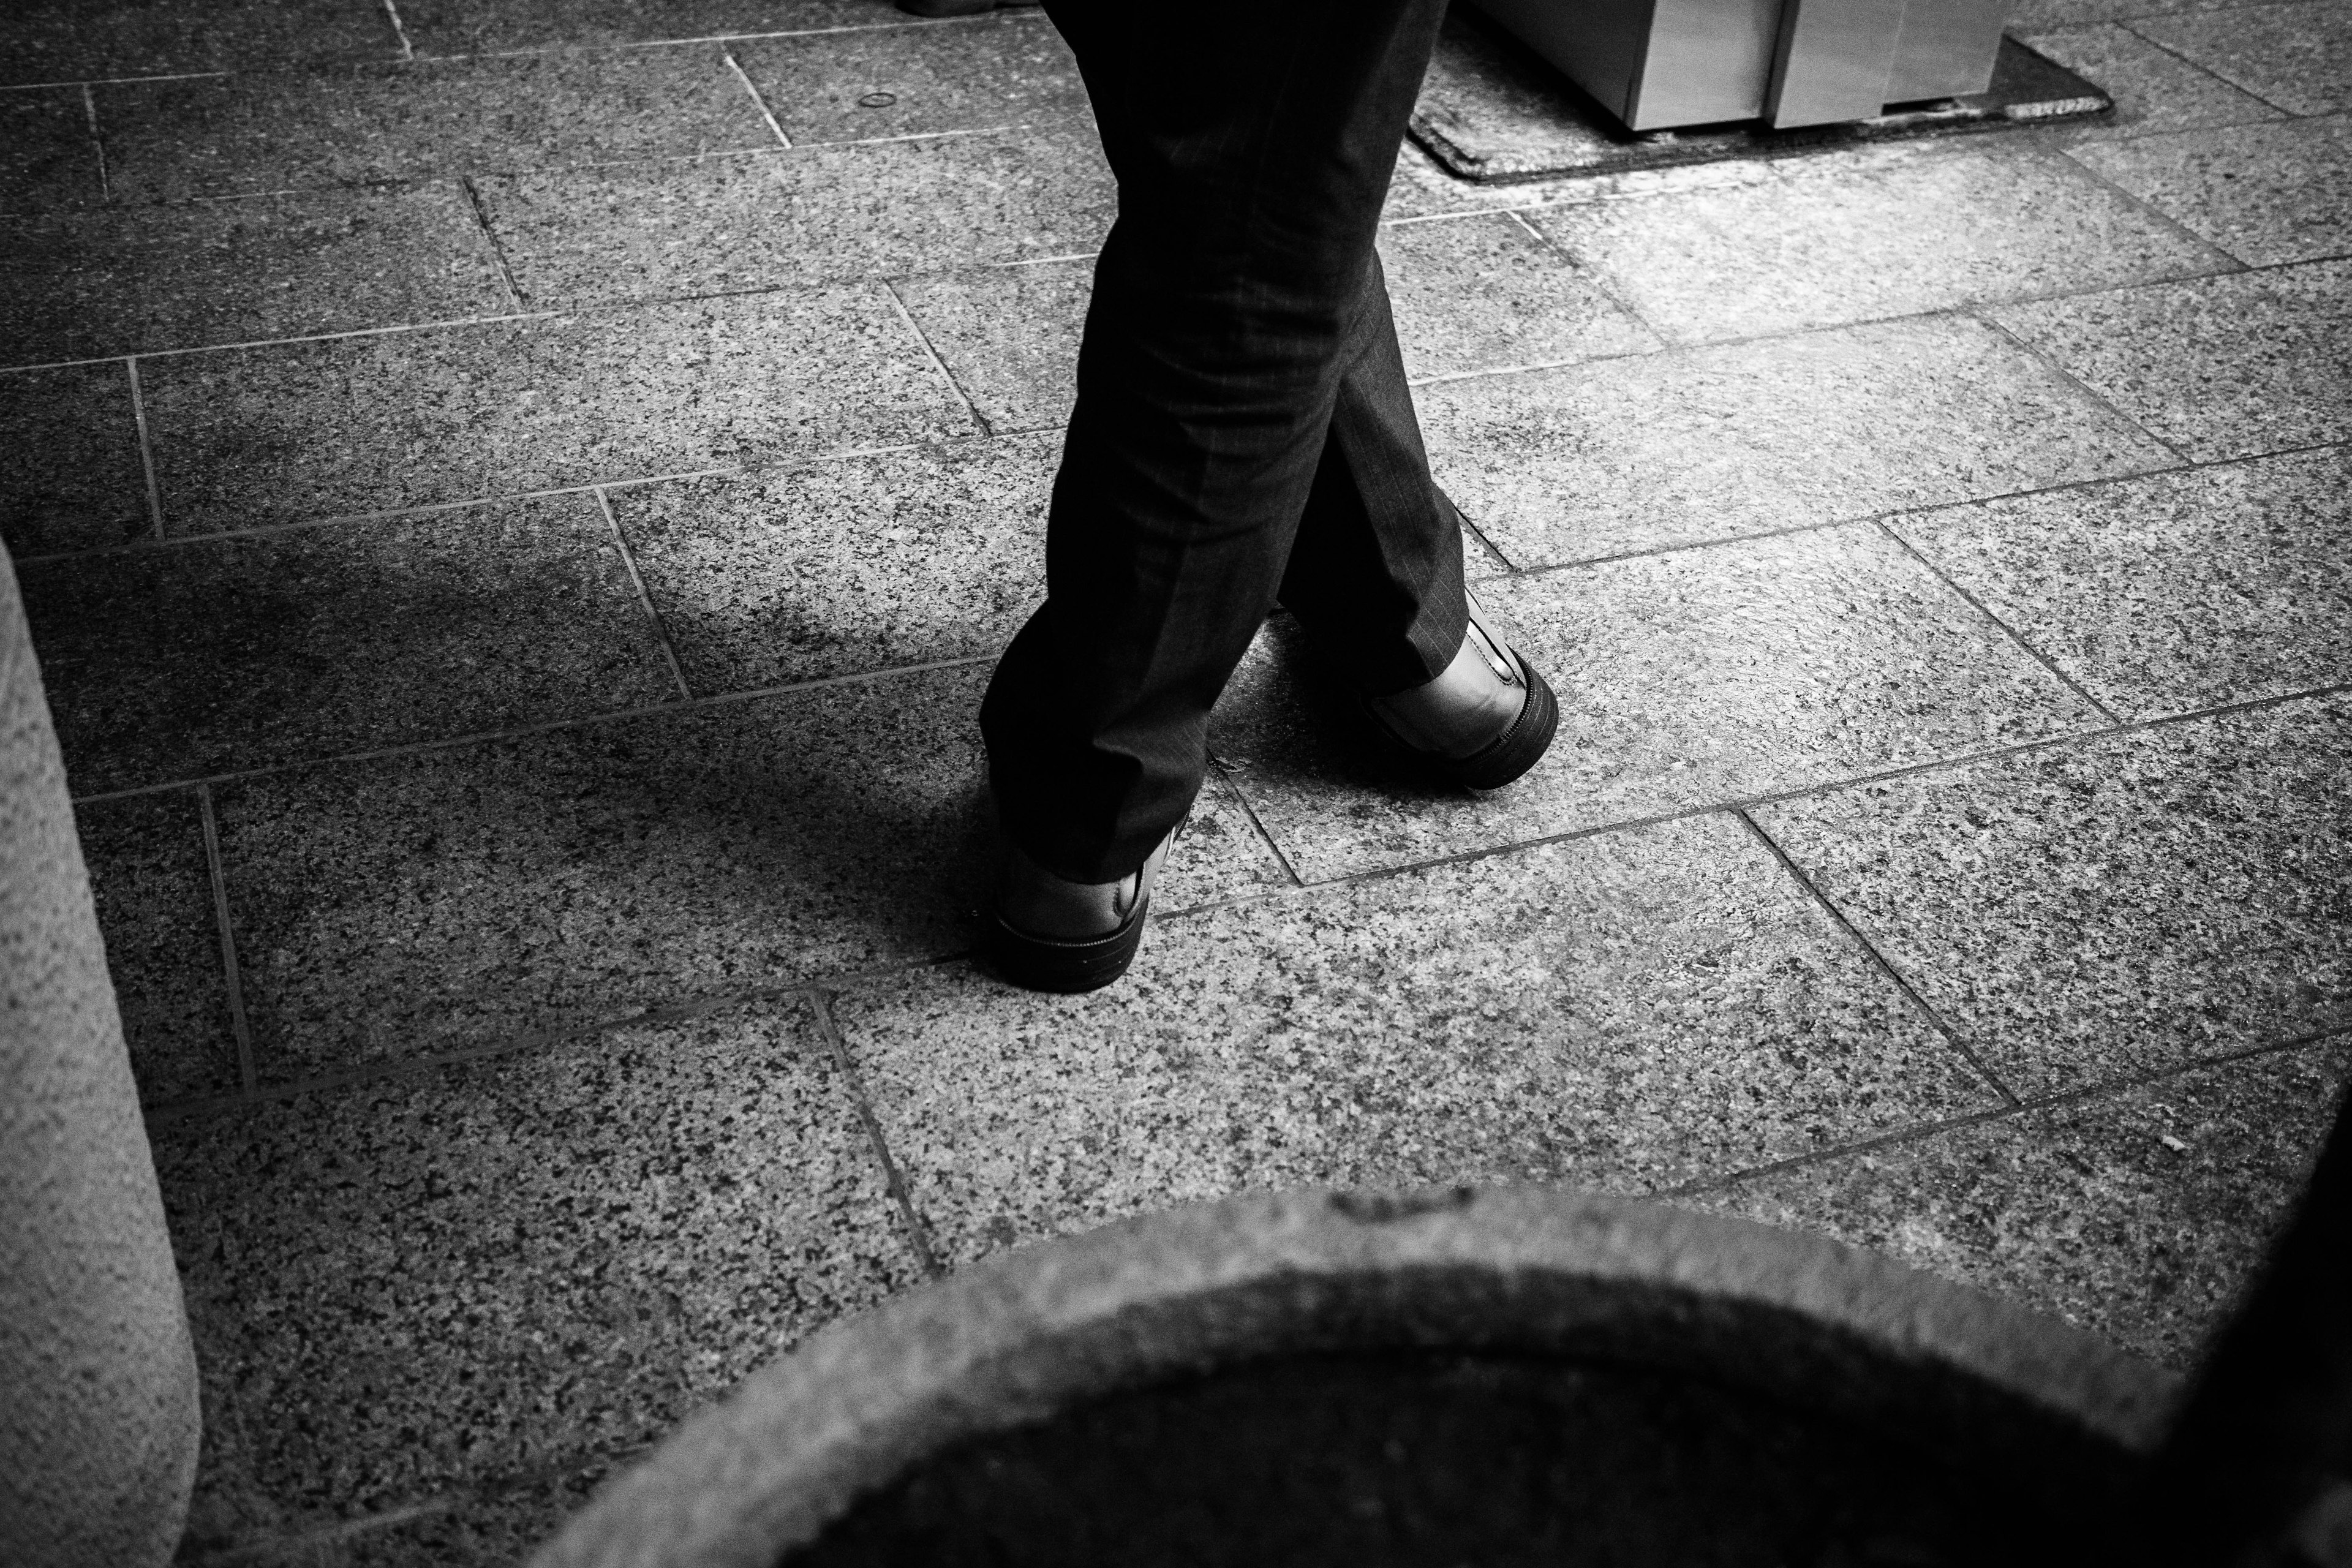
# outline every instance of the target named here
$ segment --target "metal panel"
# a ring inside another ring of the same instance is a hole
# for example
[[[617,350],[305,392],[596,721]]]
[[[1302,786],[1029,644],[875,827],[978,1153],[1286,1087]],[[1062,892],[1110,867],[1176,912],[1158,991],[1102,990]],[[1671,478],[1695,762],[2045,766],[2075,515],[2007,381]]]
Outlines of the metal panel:
[[[1907,102],[1981,93],[1989,89],[2002,32],[2012,0],[1908,0],[1885,94],[1885,102]]]
[[[1588,3],[1565,3],[1561,0],[1475,0],[1479,7],[1621,119],[1632,122],[1633,94],[1651,33],[1654,0],[1591,0]]]
[[[1789,0],[1783,14],[1772,79],[1764,110],[1775,129],[1846,121],[1875,116],[1887,100],[1888,83],[1904,18],[1905,0]]]
[[[1780,23],[1780,0],[1655,0],[1654,21],[1626,118],[1631,128],[1643,130],[1753,119],[1763,112]]]

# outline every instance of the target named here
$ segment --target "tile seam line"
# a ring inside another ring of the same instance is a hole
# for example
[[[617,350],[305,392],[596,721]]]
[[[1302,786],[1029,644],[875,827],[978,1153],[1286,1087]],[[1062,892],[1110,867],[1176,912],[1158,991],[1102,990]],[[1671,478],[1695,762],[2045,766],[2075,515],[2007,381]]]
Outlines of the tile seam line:
[[[1611,834],[1640,831],[1732,811],[1748,811],[1880,784],[2003,762],[2016,757],[2094,743],[2145,731],[2352,692],[2352,680],[2277,693],[2140,720],[2075,729],[2026,742],[1634,817],[1630,817],[1403,862],[1375,866],[1308,881],[1296,892],[1311,893],[1490,858],[1551,845],[1570,844]],[[1292,889],[1247,892],[1164,915],[1163,920],[1188,918],[1204,909],[1287,896]]]
[[[2004,618],[1993,612],[1920,549],[1883,518],[1873,524],[1881,533],[2011,641],[2109,724],[2121,723],[2121,716],[2094,695],[2049,656],[2036,647]]]
[[[239,539],[258,538],[307,529],[427,516],[530,500],[705,479],[740,479],[919,449],[931,443],[913,441],[793,456],[776,462],[603,479],[536,489],[490,492],[446,501],[308,517],[66,551],[19,556],[15,564],[26,568]],[[1939,512],[2352,447],[2352,437],[2214,458],[2179,457],[2158,466],[1850,515],[1713,538],[1681,541],[1601,555],[1515,565],[1466,514],[1465,520],[1508,577],[1526,578],[1922,516]],[[999,442],[1053,433],[1062,425],[1003,428],[948,439]],[[118,363],[110,358],[80,362],[66,368]]]
[[[917,321],[895,281],[886,278],[879,280],[880,289],[901,324],[919,346],[942,381],[961,403],[983,437],[996,435],[993,426]]]
[[[1580,258],[1569,245],[1541,229],[1527,216],[1527,209],[1508,209],[1507,216],[1541,248],[1552,254],[1573,273],[1579,275],[1604,299],[1650,336],[1659,347],[1647,353],[1660,352],[1673,347],[1673,339],[1620,291],[1614,280],[1600,266]]]
[[[2003,307],[1987,306],[1970,310],[1967,317],[2009,344],[2092,405],[2133,430],[2182,464],[2194,464],[2193,455],[2118,405],[2105,392],[2095,386],[2057,358],[2055,353],[2002,321],[1993,312]]]
[[[261,539],[292,532],[382,521],[426,518],[449,512],[592,493],[603,489],[634,488],[698,479],[745,477],[750,470],[740,468],[710,468],[638,478],[605,479],[541,489],[496,493],[450,501],[421,503],[417,506],[294,519],[244,527],[175,534],[148,542],[133,542],[78,551],[24,556],[16,563],[24,567],[139,554],[200,545],[212,542]],[[806,458],[809,464],[844,460],[859,454],[841,453]]]
[[[2352,680],[2273,693],[2107,725],[2097,725],[1998,747],[1634,817],[1307,882],[1308,888],[1341,885],[1363,879],[1462,862],[1547,844],[1570,842],[1608,832],[1638,829],[1732,809],[1751,809],[1934,772],[1948,771],[2044,751],[2352,691]],[[328,756],[303,758],[257,768],[170,780],[72,796],[75,806],[210,785],[230,784],[314,768],[339,766],[522,739],[564,730],[708,710],[807,691],[989,664],[999,656],[990,653],[850,673],[656,704]]]
[[[613,544],[627,574],[637,599],[682,701],[691,701],[695,695],[686,679],[664,618],[656,606],[625,533],[604,489],[598,486],[593,492],[599,510],[611,533]]]
[[[2012,1110],[2023,1103],[2021,1099],[1979,1055],[1969,1039],[1925,998],[1911,979],[1902,973],[1802,867],[1742,807],[1731,813],[1818,908],[1824,912],[1958,1055]]]
[[[398,9],[396,0],[381,0],[381,5],[393,31],[400,50],[400,59],[404,62],[413,61],[416,54]]]
[[[864,271],[795,277],[734,289],[606,297],[569,301],[558,307],[262,339],[130,351],[141,359],[171,358],[590,314],[618,314],[654,307],[849,285],[886,277],[909,279],[983,268],[1000,268],[1092,258],[1098,251],[1009,259],[976,260],[955,267],[912,272]],[[1664,340],[1664,348],[1552,365],[1463,373],[1450,379],[1468,381],[1483,376],[1540,373],[1583,363],[1660,358],[1666,355],[1769,344],[1779,341],[1912,321],[1968,320],[1985,324],[1984,311],[2193,284],[2215,279],[2281,272],[2352,259],[2349,250],[2320,256],[2084,288],[1959,302],[1926,310],[1796,326],[1784,331],[1701,340]],[[0,375],[64,368],[125,358],[117,353],[0,365]],[[725,156],[768,157],[788,149],[758,149]],[[994,133],[994,132],[930,133],[900,141]],[[792,152],[855,142],[797,145]]]
[[[149,549],[162,544],[167,537],[152,443],[136,356],[127,356],[124,360],[152,536]],[[73,559],[70,553],[65,556],[28,557],[21,563],[28,566],[43,559]],[[128,544],[113,548],[120,550],[132,548]]]
[[[442,62],[480,58],[503,58],[553,54],[592,54],[796,38],[816,37],[891,31],[910,31],[987,22],[990,16],[984,13],[977,16],[905,19],[879,23],[757,32],[739,32],[652,39],[625,40],[589,46],[558,42],[507,49],[470,51],[449,54],[425,53],[415,57],[421,62]]]
[[[1231,792],[1255,832],[1269,851],[1295,890],[1308,886],[1264,821],[1230,765],[1211,752],[1207,759],[1209,766]],[[1173,915],[1192,912],[1187,909],[1171,911]]]
[[[2117,20],[2113,25],[2201,74],[2233,89],[2281,113],[2295,119],[2307,118],[2272,100],[2252,88],[2197,60],[2161,40],[2142,31],[2135,23],[2165,20],[2168,13]],[[2243,6],[2223,6],[2183,13],[2179,15],[2210,15],[2220,11],[2251,8]]]
[[[812,691],[993,663],[999,655],[991,653],[852,672],[589,714],[570,716],[492,731],[476,731],[359,752],[338,753],[75,796],[71,804],[79,805],[197,787],[236,784],[316,767],[337,766],[420,755],[473,745],[490,744],[595,725],[693,712]]]
[[[102,202],[111,205],[110,175],[98,105],[91,84],[86,82],[80,85],[89,138],[99,174]]]
[[[1994,1121],[2016,1121],[2048,1110],[2118,1097],[2197,1073],[2218,1070],[2271,1056],[2282,1055],[2352,1035],[2352,1022],[2221,1053],[2193,1058],[2144,1073],[2121,1075],[2059,1093],[2027,1098],[2015,1104],[1902,1127],[1860,1141],[1801,1153],[1717,1176],[1706,1177],[1651,1194],[1667,1200],[1720,1192],[1781,1173],[1933,1139],[1947,1132]]]
[[[0,84],[0,92],[47,90],[102,85],[127,85],[145,82],[220,79],[235,73],[224,70],[184,73],[165,73],[153,75],[72,79],[37,82]]]
[[[832,994],[821,989],[810,992],[809,1003],[822,1037],[828,1043],[837,1071],[842,1075],[871,1148],[881,1165],[887,1186],[921,1271],[928,1279],[938,1280],[947,1275],[929,1226],[915,1206],[902,1171],[892,1152],[832,1008]]]
[[[460,177],[457,183],[466,195],[469,210],[485,242],[516,313],[525,312],[528,309],[526,299],[495,232],[486,203],[473,177],[469,174]]]
[[[161,359],[430,331],[516,321],[551,319],[581,312],[547,309],[356,329],[339,331],[172,348],[140,350],[128,353],[101,354],[0,366],[0,374],[27,373],[109,363],[125,358]]]
[[[721,58],[748,95],[782,149],[788,150],[794,146],[793,140],[783,130],[764,96],[740,64],[732,49],[722,49]]]
[[[258,1088],[257,1066],[247,1009],[245,1003],[214,793],[208,784],[197,788],[201,827],[217,932],[218,950],[239,1073],[238,1100],[251,1099]]]
[[[2055,160],[2092,184],[2108,190],[2178,237],[2242,267],[2250,264],[2217,243],[2189,229],[2183,222],[2102,173],[2091,164],[2073,156],[2073,148],[2036,149],[2045,159]]]

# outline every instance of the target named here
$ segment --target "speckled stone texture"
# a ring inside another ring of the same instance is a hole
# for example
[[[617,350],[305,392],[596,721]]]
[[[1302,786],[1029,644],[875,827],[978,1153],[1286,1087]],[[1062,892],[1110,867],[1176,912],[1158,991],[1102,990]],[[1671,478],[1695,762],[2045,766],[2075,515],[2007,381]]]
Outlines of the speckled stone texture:
[[[1779,180],[1741,189],[1538,211],[1529,220],[1603,276],[1620,297],[1672,342],[1696,342],[2226,269],[2230,259],[2175,230],[2064,161],[2028,148],[1984,152],[1960,146],[1951,150],[1897,149],[1854,159],[1790,162]]]
[[[916,25],[743,42],[737,57],[787,135],[796,143],[852,141],[1025,125],[1061,125],[1082,132],[1091,130],[1091,115],[1075,60],[1059,35],[1039,10],[1026,7],[976,16],[955,26]]]
[[[150,1107],[235,1092],[240,1086],[240,1058],[233,1026],[200,803],[194,792],[173,791],[84,804],[75,814],[131,1064],[142,1100]]]
[[[2352,430],[2352,261],[2336,259],[2246,274],[2005,307],[1993,315],[2156,435],[2200,462],[2343,440]]]
[[[663,307],[157,360],[142,369],[168,528],[176,534],[459,500],[488,495],[719,469],[972,431],[972,417],[877,283],[815,291],[685,302]]]
[[[229,896],[261,1078],[270,1083],[424,1054],[510,1042],[674,1005],[943,956],[970,945],[992,850],[975,720],[985,668],[968,668],[820,688],[762,700],[346,766],[277,774],[223,789],[219,807]],[[1230,796],[1213,794],[1156,897],[1170,909],[1262,887],[1280,873]]]
[[[2280,110],[2158,46],[2123,25],[2105,23],[2084,27],[2025,35],[2022,41],[2046,57],[2078,72],[2113,98],[2116,108],[2105,124],[2067,128],[2058,134],[2064,140],[2095,140],[2279,119]]]
[[[77,791],[87,795],[660,702],[677,694],[653,629],[593,499],[572,496],[70,558],[26,568],[24,583],[36,636],[49,667],[58,728]],[[135,623],[103,613],[127,598],[144,606]]]
[[[909,272],[1092,251],[1108,228],[1115,197],[1101,159],[1031,134],[1006,132],[840,146],[814,146],[739,157],[485,178],[477,183],[488,220],[526,303],[540,306],[779,288],[883,272]]]
[[[2342,679],[2352,660],[2352,465],[2339,448],[2051,492],[1904,517],[1891,525],[1962,587],[2118,715],[2137,719],[2324,686]]]
[[[2335,1102],[2352,1073],[2352,1052],[2337,1042],[2257,1057],[2148,1084],[2111,1099],[2064,1103],[2010,1119],[1961,1125],[1912,1141],[1749,1179],[1684,1202],[1784,1226],[1813,1229],[2054,1314],[2168,1367],[2191,1368],[2254,1269],[2325,1139]]]
[[[2352,243],[2352,119],[2336,119],[2206,129],[2079,148],[2072,156],[2236,258],[2252,265],[2265,266],[2342,255]]]
[[[186,1508],[200,1426],[194,1363],[169,1238],[61,763],[44,702],[42,679],[10,572],[0,560],[0,1537],[12,1562],[44,1568],[101,1563],[155,1568],[170,1560]]]
[[[0,363],[12,365],[214,345],[485,315],[512,309],[493,253],[459,188],[450,184],[411,188],[271,195],[226,203],[46,215],[5,222],[6,288],[16,305],[0,321]]]
[[[1591,277],[1536,235],[1515,215],[1491,214],[1388,226],[1381,234],[1380,247],[1408,375],[1423,377],[1646,353],[1662,345],[1656,336],[1610,298]]]
[[[122,363],[110,363],[0,374],[0,421],[10,436],[0,447],[0,542],[16,559],[122,543],[152,531],[129,374]]]
[[[232,1119],[173,1124],[159,1135],[158,1158],[194,1321],[218,1449],[191,1521],[192,1544],[215,1545],[259,1526],[321,1525],[351,1512],[431,1500],[457,1483],[570,1468],[599,1449],[639,1444],[824,1322],[912,1283],[920,1274],[848,1086],[806,1003],[621,1029],[524,1060],[497,1060],[275,1102]]]
[[[1094,260],[1088,257],[1071,260],[975,268],[897,279],[892,285],[919,329],[991,430],[1001,433],[1053,427],[1066,424],[1075,401],[1076,362],[1091,291]]]
[[[1874,526],[1861,525],[1489,583],[1481,599],[1520,634],[1513,639],[1562,697],[1558,739],[1541,764],[1509,788],[1477,795],[1433,784],[1375,731],[1286,620],[1263,637],[1211,725],[1211,743],[1290,861],[1309,882],[1730,802],[2085,729],[2103,722],[2095,711]]]
[[[83,205],[101,200],[104,194],[100,155],[80,89],[70,85],[46,89],[0,93],[0,214],[9,215]]]
[[[1362,882],[1311,899],[1245,905],[1155,923],[1127,981],[1086,999],[1039,997],[961,966],[931,970],[837,999],[842,1032],[919,1211],[954,1260],[1176,1201],[1276,1185],[1564,1181],[1587,1189],[1643,1192],[1766,1163],[1916,1118],[1990,1107],[1995,1096],[1734,820],[1717,817]]]
[[[1052,434],[1010,442],[965,442],[814,464],[756,478],[688,480],[614,490],[611,501],[692,691],[706,694],[996,653],[1045,596],[1044,517],[1061,444]]]
[[[2172,466],[2172,455],[1998,332],[1965,319],[1935,318],[1857,327],[1788,339],[1425,386],[1414,395],[1433,469],[1461,507],[1515,566],[1532,567],[1819,524],[1906,508]]]
[[[909,19],[887,0],[663,0],[656,5],[642,0],[400,0],[405,30],[420,55],[445,56],[512,49],[635,43],[903,24]]]
[[[215,70],[283,59],[388,58],[396,52],[396,40],[382,9],[362,0],[17,0],[0,21],[0,84],[82,79],[112,76]]]
[[[1761,806],[1755,818],[1921,995],[2020,1094],[2061,1093],[2352,1024],[2352,699],[2308,699]]]
[[[2332,0],[2203,11],[2199,7],[2167,5],[2165,9],[2200,13],[2148,19],[2137,28],[2154,40],[2292,114],[2315,115],[2352,109],[2352,19]]]
[[[774,136],[716,44],[681,48],[510,56],[424,64],[380,63],[303,71],[107,84],[95,89],[112,188],[119,201],[168,201],[301,187],[417,179],[628,159],[682,157],[777,145]]]

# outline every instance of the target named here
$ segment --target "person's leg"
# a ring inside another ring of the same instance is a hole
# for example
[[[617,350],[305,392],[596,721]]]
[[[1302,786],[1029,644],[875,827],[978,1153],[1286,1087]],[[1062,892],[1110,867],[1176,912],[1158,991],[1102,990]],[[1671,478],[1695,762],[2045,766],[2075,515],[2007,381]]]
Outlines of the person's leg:
[[[1459,515],[1430,474],[1380,270],[1375,258],[1346,346],[1346,360],[1319,461],[1286,562],[1279,600],[1297,616],[1325,659],[1367,696],[1386,696],[1427,683],[1444,670],[1462,644],[1467,620]]]
[[[1001,818],[1015,847],[1056,878],[1097,885],[1134,873],[1181,817],[1202,781],[1206,715],[1275,599],[1352,368],[1368,342],[1391,338],[1371,244],[1397,146],[1433,43],[1443,0],[1244,0],[1171,8],[1060,0],[1048,8],[1078,55],[1120,187],[1121,213],[1101,257],[1079,363],[1078,393],[1048,526],[1048,599],[1001,661],[982,714]],[[1374,396],[1362,410],[1373,421],[1394,411]]]

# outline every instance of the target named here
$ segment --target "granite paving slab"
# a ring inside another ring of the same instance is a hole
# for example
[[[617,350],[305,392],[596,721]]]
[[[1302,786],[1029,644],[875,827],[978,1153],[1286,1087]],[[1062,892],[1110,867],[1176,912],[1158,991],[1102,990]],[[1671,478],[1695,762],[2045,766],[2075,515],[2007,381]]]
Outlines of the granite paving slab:
[[[1990,314],[2153,433],[2199,461],[2211,461],[2342,440],[2352,434],[2352,261],[2340,258],[2239,275],[2002,308]]]
[[[257,1568],[514,1568],[553,1534],[569,1516],[585,1507],[598,1487],[641,1454],[635,1450],[627,1456],[594,1458],[545,1476],[453,1493],[428,1504],[394,1509],[357,1528],[346,1528],[259,1560]],[[221,1564],[256,1563],[248,1554],[239,1552],[220,1558]],[[206,1560],[199,1557],[189,1568],[207,1568]]]
[[[1055,427],[1066,423],[1075,397],[1076,363],[1093,280],[1094,260],[1090,256],[1072,260],[973,268],[896,279],[892,284],[922,333],[990,428],[998,432]]]
[[[1966,145],[1865,163],[1791,162],[1775,183],[1640,201],[1590,204],[1529,214],[1533,224],[1596,269],[1643,320],[1673,342],[1698,342],[2229,269],[2231,259],[2088,177],[2076,165],[2035,148],[2012,145],[1994,151]]]
[[[506,50],[551,50],[559,47],[640,43],[900,24],[908,19],[887,0],[665,0],[651,5],[641,0],[399,0],[405,32],[420,56],[453,56]]]
[[[2240,87],[2292,113],[2312,115],[2352,110],[2352,16],[2333,0],[2315,0],[2311,3],[2251,6],[2154,18],[2136,25],[2136,30]]]
[[[142,368],[166,524],[174,534],[197,533],[264,522],[452,502],[478,497],[733,468],[970,433],[972,417],[877,285],[866,285],[194,355],[147,362]]]
[[[113,362],[0,374],[0,426],[9,436],[0,446],[0,542],[16,558],[123,543],[152,532],[129,373],[123,363]]]
[[[2158,46],[2121,24],[2103,23],[2083,27],[2032,34],[2022,40],[2032,47],[2097,83],[2115,101],[2114,112],[2105,123],[2065,128],[2064,140],[2099,140],[2279,119],[2280,110]]]
[[[1492,213],[1390,225],[1381,231],[1379,246],[1408,376],[1424,377],[1648,353],[1663,345],[1657,336],[1612,300],[1591,275],[1539,238],[1514,214]]]
[[[2001,334],[1965,318],[1927,318],[1515,375],[1422,386],[1414,395],[1434,471],[1474,521],[1517,566],[1589,560],[2173,465],[2171,454]]]
[[[86,205],[103,200],[105,193],[100,157],[81,89],[71,85],[53,88],[0,92],[0,215],[12,216],[30,212]]]
[[[677,695],[653,630],[593,499],[568,496],[411,517],[284,531],[62,559],[24,568],[24,594],[71,784],[83,795],[660,702]],[[136,604],[134,616],[108,612]]]
[[[314,1523],[434,1497],[457,1484],[533,1475],[613,1445],[646,1441],[826,1322],[915,1282],[920,1274],[849,1089],[804,1002],[629,1028],[540,1051],[266,1103],[242,1114],[166,1124],[156,1134],[157,1163],[212,1411],[233,1423],[247,1495],[234,1500],[228,1527]]]
[[[2056,1093],[2352,1024],[2352,700],[2341,695],[2307,699],[1770,805],[1755,816],[1927,1002],[2021,1095]]]
[[[14,0],[0,17],[0,83],[65,81],[131,75],[231,69],[282,59],[392,58],[398,43],[383,7],[367,0]]]
[[[770,289],[877,274],[919,271],[1093,251],[1110,225],[1115,201],[1112,183],[1091,138],[1007,132],[849,145],[818,145],[739,157],[487,177],[477,183],[489,223],[526,302],[538,305]]]
[[[1066,43],[1040,11],[1025,8],[979,16],[958,26],[920,24],[744,42],[737,56],[785,132],[796,143],[852,141],[1033,124],[1059,124],[1089,134],[1093,123],[1086,90]]]
[[[818,463],[758,476],[682,480],[613,491],[613,507],[691,689],[701,695],[998,652],[1044,596],[1044,520],[1061,442],[1055,435],[969,441]]]
[[[2166,13],[2208,8],[2213,0],[2014,0],[2008,16],[2008,31],[2023,36],[2037,29],[2071,26],[2114,20],[2128,21]]]
[[[751,96],[727,65],[722,45],[512,56],[444,61],[385,62],[300,71],[108,84],[96,89],[113,189],[119,200],[167,201],[304,187],[409,180],[570,164],[772,148],[777,141]]]
[[[2185,1372],[2196,1365],[2300,1191],[2352,1066],[2352,1053],[2340,1041],[2199,1070],[2110,1095],[1953,1129],[1932,1136],[1755,1178],[1684,1202],[1782,1226],[1819,1231],[2062,1317],[2153,1361]]]
[[[259,1071],[265,1082],[297,1079],[362,1064],[488,1044],[958,952],[971,942],[992,847],[975,715],[987,670],[969,667],[825,686],[776,697],[243,782],[220,794],[223,854]],[[1281,873],[1230,794],[1211,794],[1158,896],[1169,910],[1268,885]]]
[[[1379,739],[1339,679],[1317,662],[1292,622],[1272,622],[1212,721],[1210,743],[1291,864],[1309,882],[1704,807],[2081,730],[2103,721],[2096,713],[1876,527],[1865,524],[1496,581],[1480,591],[1561,699],[1558,740],[1538,768],[1507,789],[1478,795],[1431,783]]]
[[[172,350],[480,316],[513,309],[495,257],[460,188],[446,184],[415,188],[302,193],[217,203],[41,215],[0,223],[7,259],[4,286],[16,303],[0,320],[0,363],[14,365]]]
[[[199,802],[194,792],[177,791],[82,804],[74,814],[124,1035],[142,1104],[153,1106],[236,1090],[241,1079]]]
[[[2205,129],[2076,148],[2072,156],[2241,260],[2259,267],[2352,253],[2352,116],[2341,116]]]
[[[943,966],[835,999],[843,1037],[915,1204],[950,1261],[1180,1202],[1266,1187],[1557,1181],[1603,1191],[1652,1191],[1999,1100],[1735,821],[1717,817],[1460,863],[1307,896],[1256,901],[1154,922],[1135,968],[1116,988],[1074,999],[1016,991],[966,965]]]
[[[2339,447],[1927,512],[1898,519],[1891,525],[1973,596],[2117,714],[2139,719],[2352,680],[2352,459]]]

